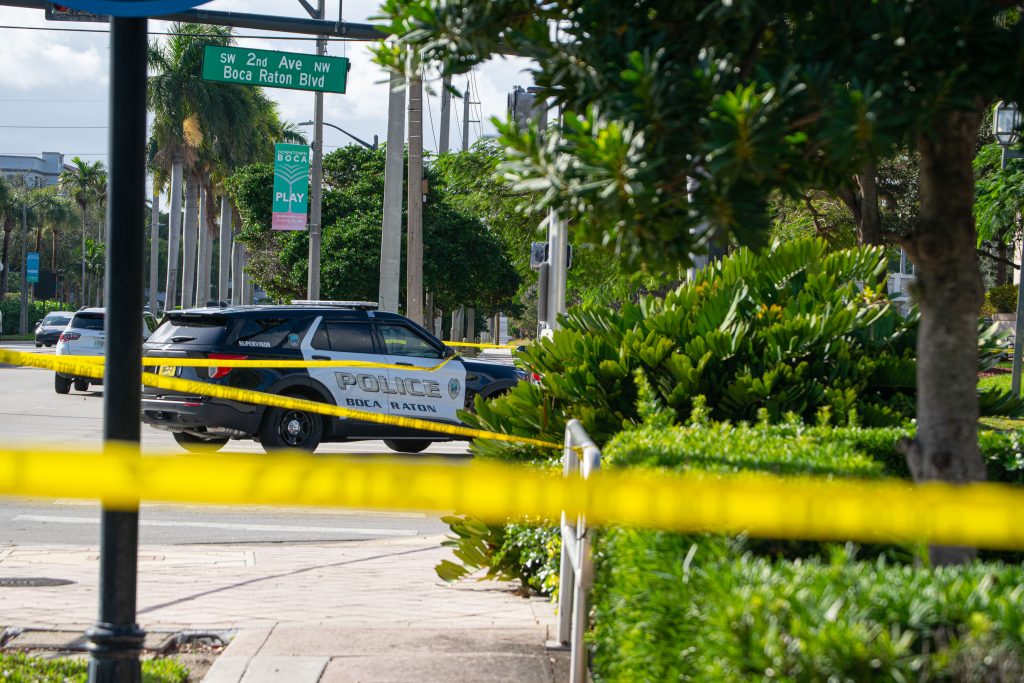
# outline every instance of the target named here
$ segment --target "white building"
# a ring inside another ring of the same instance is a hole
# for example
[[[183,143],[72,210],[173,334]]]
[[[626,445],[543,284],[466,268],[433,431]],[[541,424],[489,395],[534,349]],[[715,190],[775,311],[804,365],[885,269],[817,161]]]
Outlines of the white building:
[[[24,155],[8,155],[0,154],[0,173],[8,179],[21,178],[29,189],[51,186],[57,184],[61,171],[65,170],[64,155],[56,152],[42,152],[40,156]]]

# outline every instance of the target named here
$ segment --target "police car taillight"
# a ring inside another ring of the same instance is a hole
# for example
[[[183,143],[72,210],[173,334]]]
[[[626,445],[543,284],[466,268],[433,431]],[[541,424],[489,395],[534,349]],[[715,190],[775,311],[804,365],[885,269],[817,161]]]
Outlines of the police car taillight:
[[[218,379],[227,375],[231,372],[232,368],[228,367],[208,367],[209,379]],[[211,353],[207,355],[210,359],[233,360],[245,360],[249,357],[245,355]]]

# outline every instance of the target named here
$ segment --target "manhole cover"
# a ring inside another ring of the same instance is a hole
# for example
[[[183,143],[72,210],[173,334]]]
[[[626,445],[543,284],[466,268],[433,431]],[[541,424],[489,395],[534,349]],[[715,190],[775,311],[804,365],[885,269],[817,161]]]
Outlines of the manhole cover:
[[[0,587],[48,587],[68,585],[74,583],[74,581],[64,579],[41,577],[0,577]]]

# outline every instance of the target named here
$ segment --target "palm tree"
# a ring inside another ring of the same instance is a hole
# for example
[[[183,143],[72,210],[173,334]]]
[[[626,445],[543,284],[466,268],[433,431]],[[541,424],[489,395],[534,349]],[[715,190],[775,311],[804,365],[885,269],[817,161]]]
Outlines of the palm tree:
[[[77,204],[81,211],[82,243],[81,281],[82,303],[86,304],[87,278],[86,255],[87,223],[88,209],[95,204],[102,204],[106,194],[106,170],[102,161],[87,162],[76,156],[72,159],[73,169],[62,171],[59,177],[58,185],[62,193],[69,197]],[[98,230],[102,231],[102,220],[100,223]]]
[[[34,193],[34,201],[38,202],[33,210],[36,232],[36,252],[41,253],[43,232],[49,232],[51,238],[50,271],[56,275],[58,271],[57,256],[57,247],[60,234],[68,227],[73,225],[76,221],[74,205],[71,199],[57,194],[57,187],[41,189]]]
[[[175,258],[177,251],[177,234],[181,227],[180,198],[181,177],[185,177],[186,193],[185,204],[184,255],[181,304],[186,305],[194,302],[194,283],[200,187],[204,171],[210,164],[209,145],[218,134],[235,127],[246,129],[246,122],[231,118],[232,102],[247,97],[245,88],[201,80],[202,49],[206,44],[228,45],[233,42],[230,28],[225,27],[178,23],[171,26],[172,36],[163,44],[151,44],[149,54],[150,67],[155,74],[149,78],[148,96],[150,109],[156,114],[153,137],[157,150],[153,158],[159,166],[170,169],[171,185],[171,222],[169,244],[169,258]],[[177,268],[176,264],[168,267],[167,306],[172,308]]]

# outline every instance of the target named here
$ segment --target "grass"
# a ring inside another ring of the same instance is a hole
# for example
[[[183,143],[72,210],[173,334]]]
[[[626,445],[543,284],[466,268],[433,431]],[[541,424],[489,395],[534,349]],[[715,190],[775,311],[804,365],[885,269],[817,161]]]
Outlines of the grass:
[[[0,654],[0,680],[4,683],[86,683],[88,672],[88,661],[83,658],[45,658],[19,653]],[[187,683],[189,676],[188,670],[178,662],[168,659],[150,659],[142,661],[142,683]]]
[[[22,335],[13,335],[5,334],[0,337],[0,341],[34,341],[35,337],[34,333],[30,334]]]

